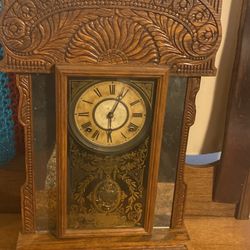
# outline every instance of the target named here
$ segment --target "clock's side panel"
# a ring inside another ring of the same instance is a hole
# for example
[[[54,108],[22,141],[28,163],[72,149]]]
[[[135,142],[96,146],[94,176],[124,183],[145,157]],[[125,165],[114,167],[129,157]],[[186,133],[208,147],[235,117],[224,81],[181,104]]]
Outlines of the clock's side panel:
[[[31,145],[30,149],[26,147],[26,156],[31,159],[26,164],[30,162],[32,166],[32,172],[28,171],[27,181],[30,179],[29,175],[32,174],[32,187],[29,192],[30,194],[32,189],[33,205],[32,209],[28,208],[29,212],[33,211],[33,231],[41,231],[54,230],[56,225],[56,210],[57,206],[56,197],[56,135],[56,111],[55,88],[54,77],[52,74],[48,75],[39,74],[30,76],[30,86],[28,91],[32,97],[29,110],[23,108],[25,113],[29,111],[30,118],[25,121],[31,121],[31,129],[30,134],[25,135],[26,144]],[[28,225],[31,220],[31,216],[26,215],[23,228],[24,232],[29,232],[29,227]],[[24,212],[27,208],[29,203],[28,199],[24,194],[23,199],[23,204]]]

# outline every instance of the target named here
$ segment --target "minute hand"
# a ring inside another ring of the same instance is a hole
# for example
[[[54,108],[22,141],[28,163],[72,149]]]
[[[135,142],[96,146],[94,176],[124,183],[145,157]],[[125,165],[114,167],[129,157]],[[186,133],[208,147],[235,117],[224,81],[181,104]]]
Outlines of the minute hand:
[[[108,115],[108,117],[112,117],[116,109],[119,104],[120,100],[121,101],[128,91],[128,89],[125,93],[125,88],[122,88],[122,89],[119,95],[117,96],[116,101]]]

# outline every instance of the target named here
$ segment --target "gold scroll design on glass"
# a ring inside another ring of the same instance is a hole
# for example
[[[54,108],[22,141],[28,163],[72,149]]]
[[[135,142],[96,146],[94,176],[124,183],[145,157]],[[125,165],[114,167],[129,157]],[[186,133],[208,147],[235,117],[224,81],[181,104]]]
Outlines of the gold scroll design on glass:
[[[69,206],[69,228],[74,229],[109,228],[112,227],[139,227],[143,226],[143,207],[145,207],[144,200],[146,190],[145,183],[146,164],[148,156],[149,146],[149,138],[147,138],[139,147],[132,151],[119,156],[100,156],[84,150],[78,144],[71,140],[70,151],[71,155],[72,179],[71,202]]]

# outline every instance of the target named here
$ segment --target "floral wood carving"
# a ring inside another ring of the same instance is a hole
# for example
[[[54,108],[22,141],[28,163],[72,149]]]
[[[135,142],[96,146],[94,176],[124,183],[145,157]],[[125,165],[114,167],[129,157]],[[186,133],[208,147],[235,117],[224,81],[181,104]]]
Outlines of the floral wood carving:
[[[54,64],[61,63],[121,63],[156,64],[169,65],[173,73],[177,75],[210,75],[215,73],[214,60],[220,41],[220,0],[92,0],[54,0],[25,0],[21,1],[15,0],[4,1],[4,8],[0,21],[0,38],[5,50],[5,57],[0,67],[6,71],[25,72],[50,72]]]
[[[196,78],[188,78],[188,86],[187,90],[185,107],[184,112],[183,124],[181,140],[181,148],[180,148],[178,165],[177,174],[178,172],[176,183],[174,202],[174,208],[172,215],[171,228],[179,228],[183,227],[184,211],[185,200],[186,194],[186,185],[184,181],[184,171],[185,161],[187,146],[188,138],[190,127],[194,124],[196,115],[196,103],[195,105],[196,96],[200,88],[200,77]]]
[[[32,146],[32,135],[33,137],[32,128],[32,107],[31,84],[31,75],[17,75],[17,86],[19,90],[20,94],[19,111],[19,120],[24,128],[25,134],[25,148],[26,152],[25,156],[26,170],[26,181],[22,188],[21,192],[22,198],[22,219],[23,217],[22,224],[23,222],[22,228],[24,233],[31,233],[35,232],[35,211],[34,206],[35,208],[34,201],[34,180],[32,152],[33,151]]]

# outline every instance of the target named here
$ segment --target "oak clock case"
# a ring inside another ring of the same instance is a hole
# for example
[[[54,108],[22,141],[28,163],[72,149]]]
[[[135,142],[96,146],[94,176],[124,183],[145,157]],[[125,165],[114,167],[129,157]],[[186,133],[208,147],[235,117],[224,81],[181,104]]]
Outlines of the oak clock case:
[[[117,154],[128,150],[136,146],[145,136],[149,129],[152,115],[151,101],[153,93],[147,93],[138,84],[145,85],[151,88],[151,92],[153,91],[154,83],[146,83],[142,81],[131,81],[127,79],[121,80],[112,79],[108,80],[94,80],[91,84],[89,80],[77,80],[70,79],[69,83],[71,95],[69,109],[69,123],[71,130],[71,134],[77,139],[80,144],[89,149],[98,153]]]

